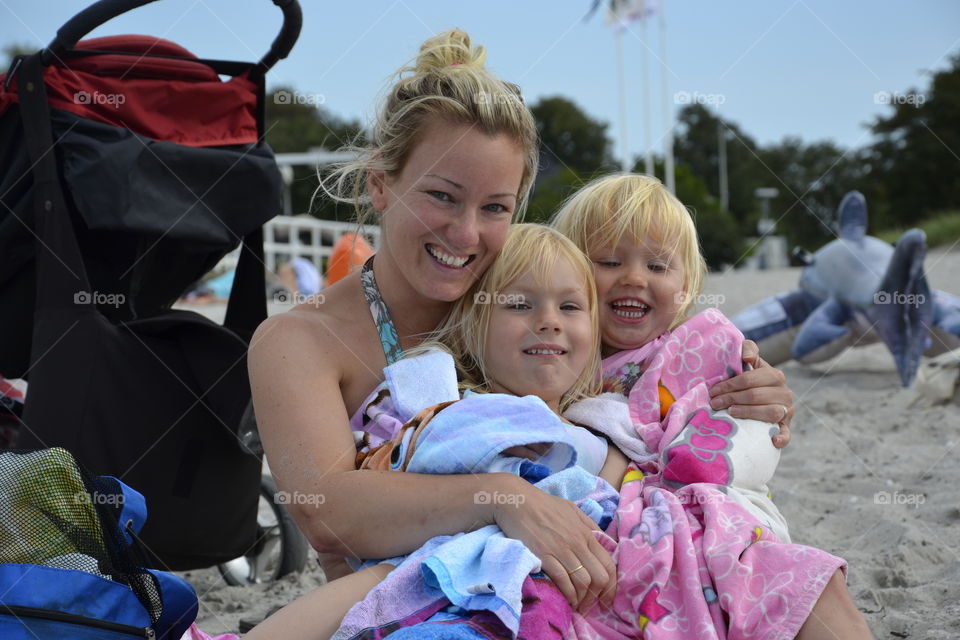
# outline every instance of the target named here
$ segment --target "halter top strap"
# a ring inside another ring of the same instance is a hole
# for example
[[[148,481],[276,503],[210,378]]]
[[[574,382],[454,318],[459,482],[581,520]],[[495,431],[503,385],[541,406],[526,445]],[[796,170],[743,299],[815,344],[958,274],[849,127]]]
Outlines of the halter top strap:
[[[402,358],[402,350],[400,346],[399,335],[391,318],[389,311],[382,298],[374,277],[373,262],[375,256],[371,256],[363,265],[361,273],[361,285],[378,333],[388,366]]]

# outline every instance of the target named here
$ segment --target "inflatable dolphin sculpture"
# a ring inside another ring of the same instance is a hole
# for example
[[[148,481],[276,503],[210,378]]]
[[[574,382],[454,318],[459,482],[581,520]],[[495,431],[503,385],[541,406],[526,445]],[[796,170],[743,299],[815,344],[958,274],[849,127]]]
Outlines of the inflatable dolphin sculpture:
[[[925,276],[926,236],[922,230],[912,229],[904,233],[894,246],[866,234],[867,218],[866,200],[860,192],[852,191],[845,195],[839,206],[840,236],[809,257],[801,275],[799,289],[762,300],[734,317],[733,322],[747,337],[758,343],[764,358],[774,365],[792,358],[808,364],[829,359],[847,347],[882,341],[892,354],[903,385],[910,386],[915,378],[922,354],[935,355],[960,347],[960,299],[944,292],[931,290]]]

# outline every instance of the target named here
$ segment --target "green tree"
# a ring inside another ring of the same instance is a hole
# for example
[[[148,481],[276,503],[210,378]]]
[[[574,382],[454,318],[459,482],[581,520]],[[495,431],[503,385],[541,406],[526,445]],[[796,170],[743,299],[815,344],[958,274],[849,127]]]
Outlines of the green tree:
[[[940,211],[960,207],[960,52],[950,57],[950,68],[933,74],[930,87],[925,93],[912,89],[904,93],[885,94],[894,112],[888,116],[878,118],[870,127],[878,139],[868,150],[865,160],[872,174],[873,188],[867,195],[871,210],[872,227],[909,226]]]
[[[274,89],[266,98],[265,111],[265,130],[267,142],[276,153],[303,152],[320,147],[330,150],[335,150],[354,141],[363,132],[359,121],[348,121],[338,118],[321,105],[315,104],[322,100],[313,94],[303,94],[285,86]],[[349,220],[354,215],[352,206],[335,204],[321,193],[314,199],[319,183],[315,167],[297,166],[294,170],[294,178],[291,189],[293,213],[309,212],[314,216],[325,219]]]
[[[595,175],[615,170],[610,148],[610,142],[606,136],[607,124],[592,118],[569,99],[557,96],[542,99],[531,107],[541,140],[540,157],[540,168],[528,208],[526,220],[534,222],[545,222],[553,215],[563,201]]]
[[[852,190],[869,191],[870,182],[862,160],[862,152],[846,150],[829,141],[805,144],[797,137],[787,137],[779,144],[761,149],[760,155],[765,165],[778,179],[769,186],[775,186],[781,193],[770,203],[770,215],[777,225],[777,233],[786,236],[790,246],[801,246],[813,250],[835,238],[837,229],[836,209],[844,194]],[[755,228],[756,218],[749,221],[751,231]]]
[[[713,270],[718,269],[727,264],[736,264],[742,260],[745,241],[741,226],[730,212],[722,209],[717,199],[710,194],[704,180],[694,174],[690,166],[682,163],[675,166],[675,184],[677,198],[691,211],[697,230],[703,254],[708,265]]]
[[[582,175],[589,175],[612,167],[613,162],[610,153],[610,143],[606,135],[608,125],[592,118],[570,100],[561,96],[554,96],[541,99],[531,107],[541,139],[542,154],[549,159]]]
[[[692,104],[683,108],[678,115],[675,143],[675,154],[678,163],[686,163],[693,173],[704,181],[710,194],[719,199],[720,195],[719,169],[720,165],[718,130],[726,139],[727,170],[729,194],[729,210],[741,224],[759,211],[754,192],[757,187],[767,186],[773,178],[759,160],[755,141],[736,124],[719,118],[702,104]]]

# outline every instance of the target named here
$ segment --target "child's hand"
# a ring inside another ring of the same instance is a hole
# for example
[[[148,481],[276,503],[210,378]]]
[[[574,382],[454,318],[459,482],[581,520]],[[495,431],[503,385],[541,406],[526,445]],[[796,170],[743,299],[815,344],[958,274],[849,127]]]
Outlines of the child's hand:
[[[782,371],[773,367],[760,358],[759,349],[753,341],[745,340],[742,349],[742,360],[754,369],[720,382],[710,388],[712,409],[728,409],[732,417],[744,418],[779,424],[781,432],[773,437],[773,444],[778,448],[784,448],[790,441],[790,423],[794,415],[793,394],[786,385],[786,379]]]

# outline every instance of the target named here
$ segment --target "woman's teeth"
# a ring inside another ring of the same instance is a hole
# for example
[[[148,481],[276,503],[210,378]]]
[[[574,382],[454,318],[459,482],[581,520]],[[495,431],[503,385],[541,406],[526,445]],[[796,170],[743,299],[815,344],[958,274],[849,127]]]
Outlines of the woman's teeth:
[[[548,349],[526,349],[524,353],[536,355],[561,355],[566,352],[562,350]]]
[[[461,268],[469,261],[470,257],[458,257],[443,251],[433,245],[427,245],[426,247],[429,253],[439,262],[447,266],[455,268]]]

